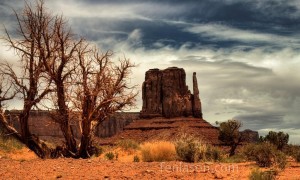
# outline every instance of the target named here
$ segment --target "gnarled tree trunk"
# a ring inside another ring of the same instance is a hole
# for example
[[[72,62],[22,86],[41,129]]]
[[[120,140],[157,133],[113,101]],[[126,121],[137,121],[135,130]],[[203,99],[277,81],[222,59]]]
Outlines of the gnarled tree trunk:
[[[68,109],[66,105],[66,100],[64,87],[63,82],[59,81],[56,83],[57,89],[58,108],[58,112],[60,116],[59,121],[60,127],[63,133],[66,143],[67,148],[72,154],[76,154],[77,153],[77,149],[76,140],[75,140],[73,131],[70,125],[70,118]]]
[[[90,120],[84,119],[82,121],[82,131],[81,142],[79,152],[79,157],[84,158],[89,158],[90,156],[89,150],[91,149],[91,143],[92,137],[91,128],[91,124]]]

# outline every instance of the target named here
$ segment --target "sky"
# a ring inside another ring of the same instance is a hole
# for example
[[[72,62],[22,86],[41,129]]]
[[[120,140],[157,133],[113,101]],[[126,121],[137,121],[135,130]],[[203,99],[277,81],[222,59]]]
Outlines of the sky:
[[[140,89],[146,70],[154,68],[164,69],[173,66],[185,68],[187,76],[187,83],[192,89],[192,73],[196,71],[197,75],[204,119],[214,125],[216,121],[222,122],[231,119],[236,119],[241,121],[243,125],[242,129],[253,129],[264,135],[270,131],[284,131],[290,135],[290,143],[300,144],[300,39],[300,0],[155,0],[50,0],[46,0],[46,7],[54,14],[61,14],[66,18],[74,33],[97,45],[102,51],[114,50],[116,59],[126,57],[138,65],[132,72],[131,83],[138,84]],[[16,20],[12,12],[12,8],[18,11],[23,7],[23,1],[17,0],[0,0],[0,21],[12,34],[16,24]],[[0,40],[0,61],[14,61],[16,57],[13,51],[8,49]],[[141,107],[141,92],[137,101],[137,107],[132,111],[139,111]],[[18,108],[20,104],[16,102],[11,104],[11,108]],[[3,35],[3,26],[0,26],[0,35]]]

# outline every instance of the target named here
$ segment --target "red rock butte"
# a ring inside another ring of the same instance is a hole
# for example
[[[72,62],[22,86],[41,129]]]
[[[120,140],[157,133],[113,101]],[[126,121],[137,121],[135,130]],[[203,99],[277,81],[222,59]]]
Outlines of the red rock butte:
[[[183,68],[171,67],[164,70],[155,69],[151,69],[146,72],[145,76],[145,80],[142,86],[142,94],[143,104],[140,116],[142,118],[164,117],[168,118],[179,117],[187,117],[192,116],[198,118],[202,118],[201,102],[199,97],[199,93],[197,80],[195,71],[193,74],[193,93],[192,95],[186,84],[186,74]]]
[[[202,113],[201,102],[199,97],[199,93],[196,73],[193,73],[193,95],[186,84],[186,74],[183,68],[171,67],[164,70],[154,69],[148,70],[145,74],[145,80],[142,86],[142,93],[143,105],[140,114],[140,119],[135,120],[123,128],[123,131],[118,132],[115,136],[100,139],[102,144],[112,144],[121,139],[132,139],[138,142],[162,140],[173,141],[184,133],[198,137],[207,143],[216,144],[220,144],[218,139],[219,129],[213,126],[202,118]]]

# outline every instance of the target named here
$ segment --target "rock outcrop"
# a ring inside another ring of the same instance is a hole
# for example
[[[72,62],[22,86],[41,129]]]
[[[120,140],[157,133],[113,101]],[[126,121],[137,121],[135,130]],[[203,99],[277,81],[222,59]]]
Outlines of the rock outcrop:
[[[125,127],[134,121],[137,121],[135,120],[139,119],[139,113],[135,112],[116,112],[118,113],[114,113],[109,119],[102,122],[99,125],[96,129],[96,136],[102,138],[110,137],[118,133],[123,131]]]
[[[57,138],[63,138],[63,134],[58,123],[54,121],[51,117],[51,112],[47,111],[34,111],[34,110],[30,112],[29,124],[29,128],[32,133],[38,136],[42,139],[48,139],[48,137]],[[119,132],[123,131],[124,127],[134,121],[139,119],[139,113],[129,112],[116,112],[108,119],[100,123],[96,129],[95,136],[101,138],[113,136]],[[20,132],[20,124],[18,118],[20,111],[16,110],[6,111],[7,120],[9,124],[15,128],[16,130]],[[76,138],[80,139],[81,135],[80,130],[79,120],[74,116],[71,127]],[[1,126],[0,129],[1,131]]]
[[[158,118],[146,119],[138,119],[125,126],[123,130],[111,137],[99,138],[97,142],[102,145],[112,145],[116,143],[121,139],[131,139],[140,143],[147,141],[157,141],[161,140],[168,141],[173,141],[177,138],[184,134],[187,134],[200,139],[205,142],[209,144],[218,145],[222,143],[218,139],[219,133],[219,129],[213,126],[205,120],[197,118],[191,117],[180,117],[170,118],[156,117]]]
[[[193,116],[197,118],[202,118],[202,114],[201,103],[199,96],[199,92],[197,80],[196,73],[195,71],[193,74]]]
[[[183,68],[172,67],[164,70],[155,69],[151,69],[146,72],[145,79],[142,88],[143,107],[139,117],[143,118],[164,117],[168,118],[184,116],[186,117],[193,116],[198,118],[202,118],[201,105],[199,96],[199,92],[197,82],[196,73],[193,74],[193,94],[188,90],[188,86],[186,84],[186,76],[185,72]]]

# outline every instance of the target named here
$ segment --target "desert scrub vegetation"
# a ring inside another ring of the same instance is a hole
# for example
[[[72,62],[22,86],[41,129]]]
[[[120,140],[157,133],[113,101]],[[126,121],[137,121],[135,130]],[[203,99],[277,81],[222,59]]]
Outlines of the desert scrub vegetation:
[[[286,146],[283,151],[285,154],[294,158],[296,162],[300,162],[300,146],[298,145],[294,145],[290,144]]]
[[[24,146],[23,144],[16,139],[12,137],[11,137],[6,134],[1,130],[0,131],[0,150],[7,152],[11,152],[10,151],[22,149]]]
[[[143,162],[151,162],[156,161],[160,162],[165,161],[171,161],[176,160],[176,153],[175,146],[172,142],[164,141],[158,141],[154,142],[147,142],[141,145],[140,148]]]
[[[256,162],[260,167],[269,167],[273,166],[277,168],[284,169],[286,165],[287,161],[286,159],[286,155],[282,152],[278,150],[277,149],[274,145],[268,142],[264,142],[260,143],[254,144],[249,144],[244,147],[243,152],[243,153],[247,159],[248,160],[252,160]]]
[[[269,142],[274,145],[277,149],[282,151],[288,144],[289,138],[289,134],[285,133],[280,131],[280,132],[269,131],[269,133],[264,137],[260,137],[261,142],[262,141],[266,141]]]
[[[236,153],[235,155],[224,158],[221,159],[222,162],[227,163],[239,163],[247,161],[245,159],[245,158],[242,153]]]
[[[242,123],[240,121],[232,119],[225,122],[216,122],[217,126],[218,124],[220,125],[219,127],[220,133],[218,139],[224,143],[224,145],[230,146],[229,156],[231,156],[235,155],[235,152],[239,144],[240,146],[241,142],[245,140],[242,133],[238,130],[242,127]]]
[[[209,145],[208,145],[203,141],[193,136],[185,134],[184,134],[179,137],[179,138],[175,143],[176,152],[179,159],[180,160],[187,162],[198,162],[202,160],[203,161],[220,161],[222,158],[222,153],[220,149],[216,147]]]
[[[139,149],[140,145],[135,141],[131,139],[125,139],[118,141],[116,145],[122,149],[126,151],[136,150]]]
[[[133,162],[140,162],[140,160],[139,156],[135,155],[133,159]]]
[[[109,160],[113,160],[115,158],[115,154],[112,152],[107,152],[105,155],[105,157]]]
[[[211,145],[207,145],[207,148],[205,152],[203,160],[206,161],[222,161],[224,155],[221,149],[217,147]]]
[[[206,148],[206,144],[202,143],[204,142],[190,135],[184,134],[179,137],[179,138],[175,143],[176,152],[180,160],[187,162],[197,162],[202,154],[205,152]]]
[[[258,169],[254,169],[253,171],[252,169],[250,176],[249,174],[249,179],[252,180],[274,180],[276,176],[275,175],[273,171],[262,171]]]

